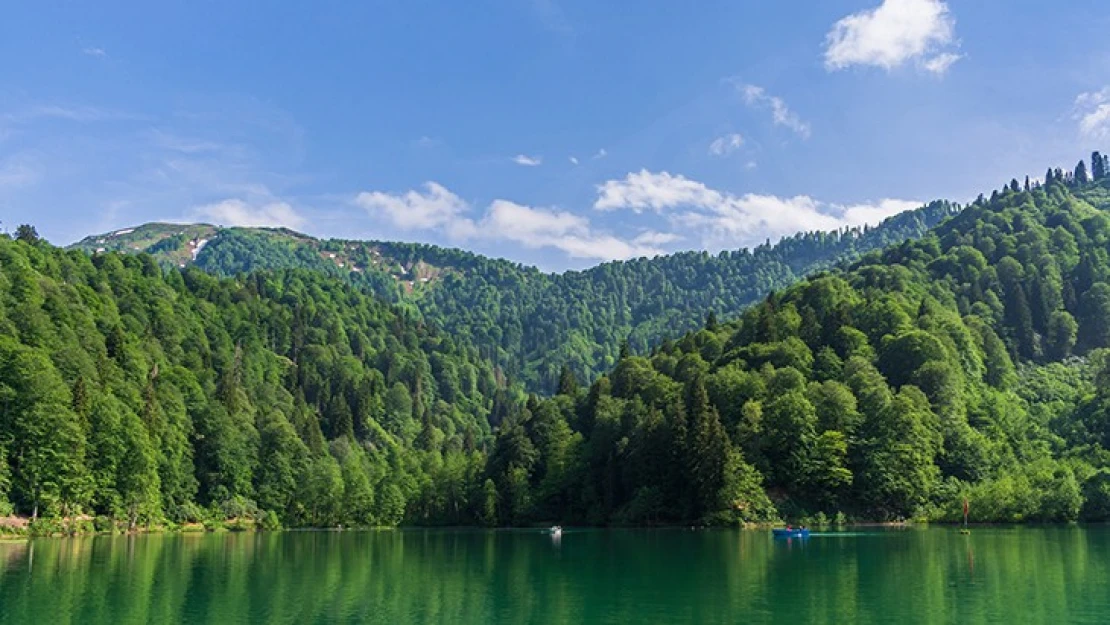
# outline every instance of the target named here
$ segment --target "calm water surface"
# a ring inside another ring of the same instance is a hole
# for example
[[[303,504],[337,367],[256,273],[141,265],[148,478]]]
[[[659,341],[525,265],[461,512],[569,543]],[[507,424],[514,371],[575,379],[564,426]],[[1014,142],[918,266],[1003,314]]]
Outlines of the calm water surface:
[[[949,528],[858,532],[836,536],[815,536],[804,542],[775,541],[765,531],[567,530],[558,542],[539,532],[428,531],[320,532],[47,539],[21,543],[0,543],[0,623],[101,624],[142,623],[477,623],[1110,623],[1110,528],[978,529],[966,537]]]

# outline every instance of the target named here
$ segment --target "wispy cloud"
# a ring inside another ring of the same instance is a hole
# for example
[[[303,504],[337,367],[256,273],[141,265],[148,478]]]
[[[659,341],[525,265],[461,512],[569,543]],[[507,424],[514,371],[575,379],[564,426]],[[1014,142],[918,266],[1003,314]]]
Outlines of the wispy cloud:
[[[682,236],[676,233],[668,232],[644,231],[639,234],[633,239],[633,243],[637,245],[652,247],[657,247],[666,245],[677,241],[682,240]]]
[[[758,110],[770,110],[774,125],[785,127],[804,139],[808,139],[811,134],[811,128],[809,123],[802,120],[787,104],[782,98],[768,94],[763,87],[745,83],[737,79],[730,79],[726,81],[733,86],[741,95],[746,105],[751,108]]]
[[[108,56],[107,52],[103,48],[97,47],[86,47],[82,49],[82,54],[93,57],[100,58],[107,58]]]
[[[605,148],[601,148],[591,157],[595,160],[602,159],[608,156],[608,152]]]
[[[1077,120],[1081,136],[1088,140],[1105,140],[1110,139],[1110,86],[1096,92],[1086,92],[1081,94],[1076,98],[1075,107],[1075,116]]]
[[[567,158],[572,165],[577,165],[580,163],[579,162],[578,158],[574,156],[571,156]]]
[[[742,147],[744,142],[742,136],[736,133],[732,133],[715,138],[710,144],[708,150],[711,155],[719,157],[726,157]]]
[[[512,161],[518,165],[532,167],[540,166],[543,161],[541,156],[531,156],[523,154],[518,154],[512,158]]]
[[[963,58],[963,55],[954,53],[942,53],[922,62],[921,66],[924,70],[939,76],[943,76],[955,62]]]
[[[153,145],[168,151],[186,154],[199,154],[235,151],[242,154],[245,148],[207,139],[180,135],[164,130],[155,128],[149,132]]]
[[[43,104],[0,115],[0,119],[13,123],[23,124],[45,119],[53,119],[77,122],[122,121],[143,119],[142,116],[116,111],[87,106],[69,106],[54,104]]]
[[[830,72],[858,65],[880,67],[890,71],[912,60],[922,69],[942,76],[961,56],[951,50],[958,45],[955,37],[955,22],[946,3],[940,0],[884,0],[879,7],[852,14],[838,21],[826,36],[825,65]]]
[[[921,205],[915,201],[888,199],[875,203],[864,203],[847,206],[825,203],[804,195],[789,197],[754,194],[735,195],[713,189],[700,182],[666,172],[641,171],[629,173],[624,179],[610,180],[598,186],[598,196],[593,208],[603,211],[630,210],[637,213],[647,211],[666,215],[677,229],[689,229],[699,234],[704,245],[711,247],[749,245],[807,230],[833,230],[843,227],[877,223],[890,216]]]

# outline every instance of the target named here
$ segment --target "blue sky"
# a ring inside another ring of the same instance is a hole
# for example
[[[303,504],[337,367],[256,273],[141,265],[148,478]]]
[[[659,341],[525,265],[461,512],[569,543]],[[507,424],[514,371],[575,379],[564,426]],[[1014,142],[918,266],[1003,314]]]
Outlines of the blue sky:
[[[1020,0],[896,0],[601,2],[582,0],[476,0],[469,2],[383,0],[363,2],[25,2],[6,7],[0,38],[0,217],[7,228],[28,221],[57,244],[151,220],[204,221],[233,225],[286,225],[315,235],[419,241],[462,247],[551,269],[583,267],[600,261],[688,249],[734,249],[803,229],[826,229],[870,221],[937,197],[965,201],[1016,176],[1041,174],[1048,165],[1070,166],[1093,149],[1110,149],[1110,16],[1101,0],[1070,0],[1066,5]]]

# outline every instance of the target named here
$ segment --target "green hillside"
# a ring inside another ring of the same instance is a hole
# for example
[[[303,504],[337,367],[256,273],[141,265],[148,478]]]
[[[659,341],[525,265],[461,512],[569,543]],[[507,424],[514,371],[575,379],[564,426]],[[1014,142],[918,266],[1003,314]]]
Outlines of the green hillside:
[[[604,264],[584,271],[548,274],[510,262],[428,245],[315,239],[283,229],[254,229],[154,224],[85,239],[72,247],[86,251],[148,251],[168,267],[191,264],[217,275],[229,276],[259,270],[306,268],[346,279],[393,303],[400,304],[478,349],[510,376],[536,392],[553,393],[564,365],[583,380],[592,380],[615,364],[623,342],[641,354],[667,336],[677,336],[698,326],[708,313],[732,317],[773,289],[785,287],[809,273],[890,244],[917,237],[960,209],[947,201],[934,204],[890,218],[877,227],[830,232],[801,233],[771,245],[716,254],[693,252]]]
[[[825,272],[769,296],[732,323],[707,322],[703,329],[664,343],[648,356],[629,356],[587,390],[578,390],[569,377],[556,397],[535,401],[502,427],[488,467],[503,497],[502,520],[515,523],[532,518],[568,518],[600,523],[730,522],[767,519],[777,512],[789,518],[830,518],[839,513],[880,521],[916,517],[957,520],[964,497],[971,501],[972,520],[1021,522],[1110,519],[1110,215],[1081,198],[1105,205],[1110,178],[1091,184],[1055,170],[1046,185],[1025,189],[1017,183],[978,201],[925,236],[867,256],[848,269]]]
[[[407,518],[415,522],[461,522],[472,517],[458,503],[482,468],[491,425],[513,400],[491,366],[474,352],[348,284],[304,269],[256,273],[244,279],[219,279],[194,268],[164,270],[149,255],[87,254],[4,237],[0,239],[0,515],[61,516],[88,513],[127,525],[246,517],[291,525],[391,525]]]

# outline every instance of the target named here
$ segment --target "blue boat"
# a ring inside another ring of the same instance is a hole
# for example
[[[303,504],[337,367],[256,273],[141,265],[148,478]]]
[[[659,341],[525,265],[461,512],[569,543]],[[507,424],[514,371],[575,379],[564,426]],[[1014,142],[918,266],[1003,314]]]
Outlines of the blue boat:
[[[772,530],[774,538],[808,538],[810,535],[810,530],[806,528],[775,528]]]

